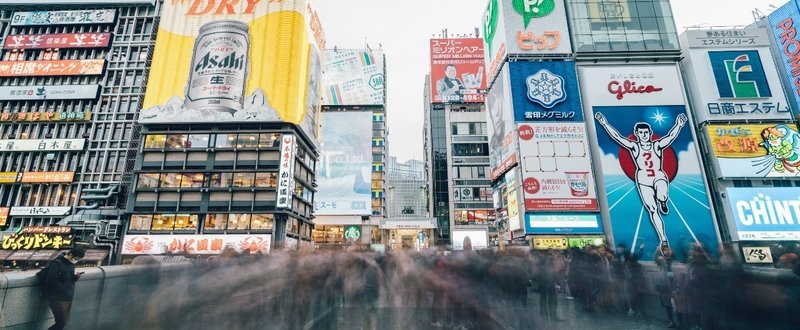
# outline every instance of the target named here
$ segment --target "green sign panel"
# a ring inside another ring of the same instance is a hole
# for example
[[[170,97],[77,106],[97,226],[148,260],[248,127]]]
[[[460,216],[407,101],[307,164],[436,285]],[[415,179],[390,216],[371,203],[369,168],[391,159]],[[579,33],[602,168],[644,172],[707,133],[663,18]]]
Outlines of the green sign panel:
[[[356,241],[360,238],[361,234],[361,230],[359,226],[354,225],[350,225],[345,227],[344,232],[344,238],[347,240],[353,239],[351,240]]]

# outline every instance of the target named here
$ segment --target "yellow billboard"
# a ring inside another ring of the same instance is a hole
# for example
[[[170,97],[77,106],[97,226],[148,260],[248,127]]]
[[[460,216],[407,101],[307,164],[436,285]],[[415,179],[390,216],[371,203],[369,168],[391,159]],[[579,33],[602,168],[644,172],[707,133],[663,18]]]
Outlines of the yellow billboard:
[[[800,134],[794,125],[778,124],[728,124],[726,125],[708,125],[707,130],[710,146],[716,161],[718,176],[727,178],[748,177],[793,177],[800,176]]]
[[[298,124],[311,138],[316,138],[320,77],[321,73],[320,48],[324,46],[324,39],[318,17],[305,0],[166,0],[163,8],[140,123],[202,122],[249,122],[282,121]]]

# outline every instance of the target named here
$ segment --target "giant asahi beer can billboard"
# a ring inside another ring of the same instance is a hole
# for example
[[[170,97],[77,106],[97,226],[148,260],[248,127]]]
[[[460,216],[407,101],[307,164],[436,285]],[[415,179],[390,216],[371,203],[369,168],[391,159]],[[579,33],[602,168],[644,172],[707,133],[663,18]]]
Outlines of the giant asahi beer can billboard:
[[[610,223],[614,241],[638,250],[644,244],[643,259],[648,260],[663,246],[670,245],[684,259],[683,251],[693,244],[700,243],[711,253],[715,252],[718,240],[707,189],[684,99],[683,85],[676,64],[664,65],[643,65],[589,66],[579,67],[584,108],[590,133],[599,195],[605,197],[605,205],[601,204]]]
[[[162,23],[159,28],[141,119],[142,123],[203,122],[237,122],[282,121],[299,125],[312,137],[316,136],[317,116],[321,70],[320,47],[324,47],[324,39],[318,19],[305,0],[259,1],[214,1],[193,0],[189,1],[165,1],[162,13]]]

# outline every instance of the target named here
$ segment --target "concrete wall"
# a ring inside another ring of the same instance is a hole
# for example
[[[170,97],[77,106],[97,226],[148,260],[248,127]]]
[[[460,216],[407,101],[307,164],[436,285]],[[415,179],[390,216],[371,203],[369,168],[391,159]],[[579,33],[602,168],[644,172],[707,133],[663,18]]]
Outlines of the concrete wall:
[[[130,303],[145,286],[153,281],[169,280],[170,275],[189,268],[187,263],[147,266],[110,266],[78,269],[85,272],[76,284],[75,295],[69,325],[71,329],[105,329],[119,327],[119,322],[131,317],[141,317],[142,315],[125,314],[126,303]],[[17,272],[0,273],[0,329],[45,329],[52,325],[54,321],[45,299],[40,296],[40,287],[36,284],[35,271]]]

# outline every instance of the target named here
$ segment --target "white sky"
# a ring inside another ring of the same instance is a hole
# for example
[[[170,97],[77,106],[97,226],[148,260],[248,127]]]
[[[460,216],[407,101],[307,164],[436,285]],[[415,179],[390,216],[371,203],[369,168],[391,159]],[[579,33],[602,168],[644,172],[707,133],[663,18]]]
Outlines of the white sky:
[[[364,48],[366,42],[374,49],[381,45],[386,56],[387,74],[387,120],[389,128],[388,144],[390,155],[398,157],[402,161],[410,159],[423,159],[423,137],[422,133],[424,109],[423,100],[424,77],[429,71],[429,38],[447,28],[450,35],[473,33],[475,28],[480,26],[487,0],[314,0],[313,5],[317,10],[325,30],[328,48]],[[682,31],[684,27],[702,24],[709,26],[747,25],[753,22],[752,10],[758,8],[767,14],[770,4],[780,7],[787,0],[671,0],[678,30]]]

